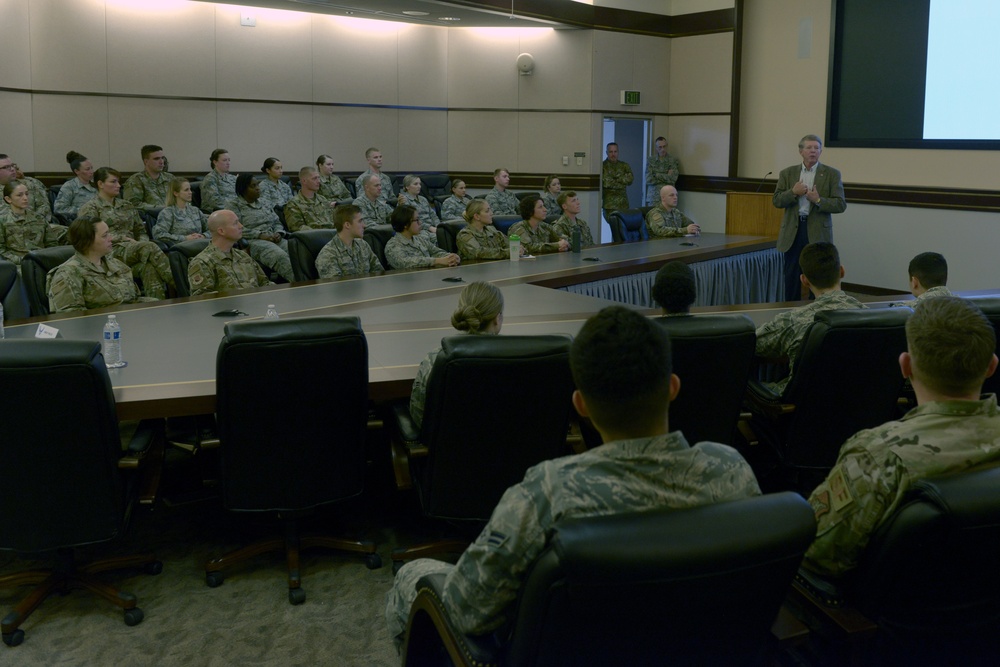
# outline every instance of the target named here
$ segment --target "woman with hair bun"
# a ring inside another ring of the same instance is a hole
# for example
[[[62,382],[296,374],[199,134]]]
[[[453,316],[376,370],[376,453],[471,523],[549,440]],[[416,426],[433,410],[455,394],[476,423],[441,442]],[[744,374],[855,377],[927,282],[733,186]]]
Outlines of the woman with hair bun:
[[[236,176],[230,173],[231,158],[227,149],[217,147],[210,155],[210,163],[211,169],[201,182],[200,188],[201,192],[201,210],[208,214],[220,209],[231,199],[235,196]]]
[[[451,325],[460,332],[475,335],[498,335],[502,327],[504,302],[502,292],[494,284],[478,281],[469,284],[460,293],[458,305],[451,318]],[[412,387],[409,409],[411,417],[418,428],[422,425],[427,385],[436,357],[441,351],[440,347],[429,353],[421,363]]]
[[[260,198],[262,205],[272,209],[277,206],[284,206],[293,196],[289,184],[281,180],[283,173],[283,165],[277,158],[269,157],[264,162],[260,171],[265,174],[267,178],[261,180],[259,184]]]
[[[463,261],[477,259],[509,259],[510,254],[508,238],[492,224],[493,216],[490,205],[486,200],[476,199],[469,204],[464,214],[464,218],[468,225],[457,234],[456,241],[459,255]],[[522,256],[524,251],[522,247]]]
[[[92,183],[94,171],[92,162],[81,154],[71,150],[66,154],[66,160],[74,173],[75,177],[65,182],[61,187],[54,204],[54,212],[67,221],[71,221],[76,218],[80,208],[88,201],[97,195],[97,189]]]

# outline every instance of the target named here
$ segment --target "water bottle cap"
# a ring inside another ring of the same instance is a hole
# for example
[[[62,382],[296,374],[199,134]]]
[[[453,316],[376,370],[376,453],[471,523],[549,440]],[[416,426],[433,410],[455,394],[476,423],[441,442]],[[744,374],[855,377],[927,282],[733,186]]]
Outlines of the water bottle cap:
[[[520,241],[520,239],[519,235],[515,235],[517,234],[509,236],[509,240],[512,241]]]
[[[275,308],[275,305],[273,304],[268,304],[267,308],[271,309]]]

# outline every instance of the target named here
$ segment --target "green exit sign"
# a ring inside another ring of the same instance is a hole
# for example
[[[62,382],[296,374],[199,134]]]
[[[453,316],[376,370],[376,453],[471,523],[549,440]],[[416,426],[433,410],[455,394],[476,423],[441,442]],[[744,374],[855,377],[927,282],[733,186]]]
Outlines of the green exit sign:
[[[640,105],[640,91],[621,90],[621,105]]]

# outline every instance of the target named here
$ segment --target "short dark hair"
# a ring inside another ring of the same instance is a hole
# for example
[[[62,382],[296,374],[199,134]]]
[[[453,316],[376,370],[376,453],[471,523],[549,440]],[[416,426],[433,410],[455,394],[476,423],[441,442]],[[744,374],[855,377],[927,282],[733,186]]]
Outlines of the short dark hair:
[[[67,232],[67,239],[77,252],[84,253],[93,243],[96,237],[96,225],[103,221],[98,217],[81,217],[73,221],[70,225]]]
[[[833,287],[840,279],[840,272],[841,264],[838,249],[830,242],[817,242],[806,245],[800,253],[799,262],[802,272],[813,286],[820,288],[826,288]]]
[[[493,175],[495,179],[498,176],[503,172],[507,172],[509,176],[510,172],[508,169],[504,168],[497,168],[496,170],[495,168]]]
[[[541,196],[535,193],[531,193],[519,201],[519,212],[523,220],[527,220],[532,217],[536,203],[541,200]]]
[[[266,173],[271,168],[272,168],[274,164],[280,161],[279,159],[272,157],[268,157],[263,163],[261,168],[261,172]]]
[[[563,191],[557,199],[557,204],[561,207],[565,204],[568,199],[578,196],[576,192],[571,190],[572,191]]]
[[[321,166],[328,159],[333,159],[332,156],[325,154],[320,154],[316,159],[315,163],[317,167]]]
[[[411,224],[414,215],[417,211],[416,208],[408,205],[401,205],[393,209],[390,219],[390,224],[396,232],[401,232]]]
[[[141,149],[141,156],[143,160],[147,159],[153,152],[163,151],[163,148],[157,145],[148,144],[150,145],[144,145]]]
[[[355,215],[361,212],[360,207],[350,204],[337,206],[334,210],[334,224],[336,232],[340,232],[348,222],[352,221]]]
[[[211,152],[210,159],[210,166],[214,168],[214,164],[219,160],[222,155],[228,154],[229,150],[222,148],[217,148]]]
[[[659,136],[655,138],[654,143],[655,145],[655,142],[663,141],[665,142],[667,141],[665,137],[663,136]]]
[[[910,277],[916,277],[923,288],[929,288],[946,285],[948,277],[948,267],[944,256],[935,252],[925,252],[917,255],[909,262],[908,271]]]
[[[250,185],[253,181],[255,176],[251,173],[241,173],[236,177],[235,190],[236,196],[244,197],[245,194]]]
[[[611,147],[612,146],[618,147],[618,143],[616,142],[610,142],[606,145],[606,149]]]
[[[946,296],[921,300],[906,323],[908,350],[913,360],[913,371],[916,378],[930,388],[947,396],[957,397],[980,390],[996,347],[996,336],[992,325],[975,304],[959,297]]]
[[[633,430],[636,421],[646,422],[669,409],[670,381],[672,371],[670,339],[665,329],[633,310],[622,306],[610,306],[588,319],[571,345],[570,366],[576,386],[584,398],[589,412],[599,427],[620,430]]]
[[[95,184],[101,182],[106,182],[111,175],[121,180],[121,176],[120,172],[110,167],[101,167],[95,171],[93,179]]]
[[[665,312],[670,314],[687,313],[696,298],[696,286],[694,273],[688,264],[678,260],[674,260],[661,267],[657,272],[652,290],[652,296]]]

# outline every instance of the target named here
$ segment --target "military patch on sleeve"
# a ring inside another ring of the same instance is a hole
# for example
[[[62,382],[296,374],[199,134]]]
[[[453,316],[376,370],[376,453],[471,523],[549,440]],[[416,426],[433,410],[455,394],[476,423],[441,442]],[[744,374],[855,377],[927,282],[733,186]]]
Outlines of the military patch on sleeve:
[[[854,503],[854,498],[844,476],[843,468],[837,467],[831,473],[828,479],[830,490],[830,502],[833,510],[840,511]]]
[[[824,491],[811,497],[811,504],[817,519],[830,511],[830,492],[825,490]]]
[[[194,275],[190,277],[190,281],[191,285],[196,286],[201,284],[204,280],[204,276],[199,273]]]
[[[487,539],[487,544],[492,548],[498,548],[502,547],[508,538],[505,534],[495,531],[491,531]]]

